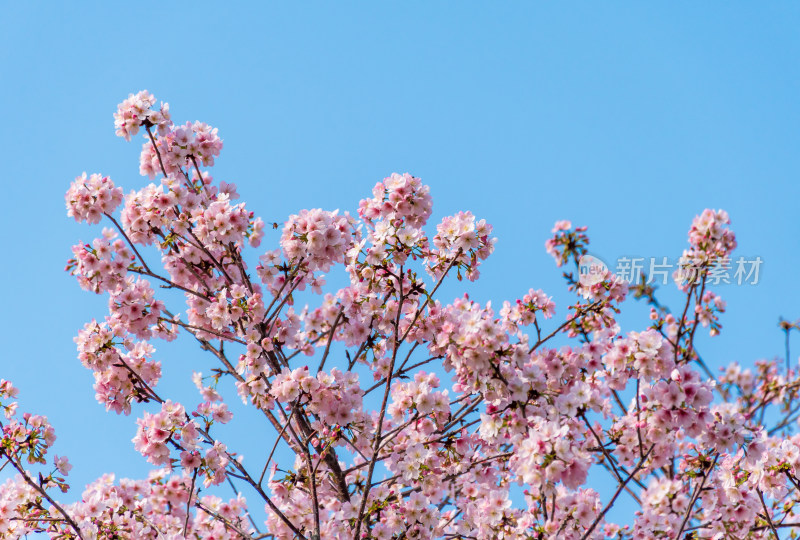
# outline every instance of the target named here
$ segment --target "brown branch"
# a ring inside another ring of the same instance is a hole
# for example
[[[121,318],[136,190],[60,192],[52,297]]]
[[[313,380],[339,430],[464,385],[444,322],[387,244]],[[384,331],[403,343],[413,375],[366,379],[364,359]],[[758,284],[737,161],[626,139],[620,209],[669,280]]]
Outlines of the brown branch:
[[[653,444],[640,461],[636,467],[622,483],[620,484],[609,502],[587,530],[585,534],[582,536],[582,540],[587,540],[596,527],[613,505],[620,494],[626,486],[627,484],[644,465],[647,458],[655,447]],[[555,509],[552,514],[555,515]]]

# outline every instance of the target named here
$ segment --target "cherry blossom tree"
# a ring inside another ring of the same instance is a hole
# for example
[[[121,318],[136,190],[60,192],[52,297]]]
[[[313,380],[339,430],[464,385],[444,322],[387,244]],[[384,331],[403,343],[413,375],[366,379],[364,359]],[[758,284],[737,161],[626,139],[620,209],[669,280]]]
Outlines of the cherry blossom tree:
[[[711,269],[737,247],[725,211],[706,210],[694,219],[674,282],[684,299],[675,311],[668,310],[645,280],[633,287],[607,270],[590,280],[580,279],[577,267],[589,244],[586,228],[558,221],[545,246],[563,272],[573,303],[560,309],[544,291],[533,289],[496,309],[463,296],[449,303],[437,294],[445,280],[476,280],[495,243],[491,225],[464,211],[429,226],[432,204],[429,188],[410,174],[392,174],[376,184],[354,213],[309,209],[289,216],[270,245],[263,247],[268,227],[241,202],[235,185],[213,181],[209,171],[224,145],[216,130],[201,122],[173,124],[169,107],[144,90],[122,102],[114,116],[117,136],[144,136],[139,172],[156,181],[127,194],[103,174],[79,175],[66,192],[67,214],[79,222],[106,224],[99,238],[73,246],[67,269],[85,290],[108,296],[108,315],[84,324],[75,337],[79,361],[94,374],[96,400],[117,415],[142,410],[133,445],[154,468],[146,479],[128,480],[105,474],[67,502],[58,502],[71,467],[66,457],[51,454],[56,432],[44,416],[18,412],[12,382],[0,381],[0,406],[3,412],[0,466],[14,472],[0,488],[0,538],[17,538],[40,531],[53,538],[218,539],[411,539],[787,538],[800,528],[800,436],[794,432],[800,412],[800,372],[789,360],[788,335],[798,324],[781,322],[787,337],[786,360],[760,361],[749,369],[732,364],[715,377],[694,345],[698,330],[717,335],[725,305],[708,280]],[[153,343],[180,338],[195,341],[203,353],[193,360],[198,397],[178,402],[160,391],[161,361]],[[236,421],[227,403],[236,398],[257,411],[275,442],[260,455],[241,459],[235,440],[223,440],[217,426]],[[648,302],[652,313],[638,328],[622,330],[616,318],[630,297]],[[324,275],[336,269],[344,271],[349,283],[336,291],[326,287]],[[234,480],[243,490],[227,501],[216,486]],[[626,521],[611,523],[608,511],[617,504],[631,510]],[[248,510],[263,506],[267,520],[255,520]]]

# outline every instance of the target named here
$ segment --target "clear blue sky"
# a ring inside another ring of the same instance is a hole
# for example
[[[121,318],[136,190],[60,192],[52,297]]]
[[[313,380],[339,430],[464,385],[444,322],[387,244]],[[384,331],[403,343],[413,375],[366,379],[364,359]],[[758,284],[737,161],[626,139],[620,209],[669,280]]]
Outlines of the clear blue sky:
[[[432,186],[435,220],[459,210],[470,210],[496,226],[497,251],[483,266],[483,279],[466,290],[481,301],[515,299],[533,286],[554,295],[562,317],[569,298],[543,244],[555,219],[588,225],[594,253],[610,262],[621,256],[676,257],[684,247],[691,218],[708,206],[729,211],[739,242],[738,254],[763,258],[760,284],[719,289],[729,307],[721,337],[701,340],[703,354],[713,366],[784,354],[777,317],[800,318],[798,233],[800,113],[800,4],[792,2],[546,3],[527,2],[235,3],[110,3],[2,2],[0,21],[0,147],[4,152],[3,263],[0,268],[6,301],[2,311],[0,375],[20,386],[22,408],[50,416],[60,437],[54,452],[71,456],[76,488],[110,469],[131,477],[144,475],[145,461],[133,451],[134,418],[109,415],[94,401],[91,374],[78,363],[72,338],[83,323],[106,312],[105,300],[84,292],[62,270],[73,242],[91,240],[98,233],[66,218],[62,194],[81,171],[106,173],[129,191],[148,182],[138,175],[139,140],[129,144],[114,136],[112,113],[129,92],[147,89],[170,104],[175,121],[202,120],[218,127],[226,144],[213,176],[236,184],[250,208],[272,222],[307,206],[354,211],[376,181],[392,172],[410,172]],[[168,389],[184,390],[190,369],[209,370],[205,360],[196,365],[195,348],[174,349],[158,344]],[[645,307],[629,301],[626,331],[645,327]]]

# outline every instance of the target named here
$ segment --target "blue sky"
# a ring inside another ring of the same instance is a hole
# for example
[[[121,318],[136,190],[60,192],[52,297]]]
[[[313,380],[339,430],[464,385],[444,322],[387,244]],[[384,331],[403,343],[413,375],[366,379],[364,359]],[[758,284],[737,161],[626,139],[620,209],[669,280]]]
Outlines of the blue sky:
[[[459,210],[469,210],[493,224],[499,241],[478,282],[445,289],[446,299],[467,291],[480,301],[515,299],[533,286],[553,294],[562,316],[570,298],[543,244],[555,219],[588,225],[593,253],[612,263],[619,257],[678,257],[692,218],[706,207],[727,209],[739,241],[738,255],[763,258],[759,285],[720,287],[729,307],[721,337],[701,340],[703,356],[714,366],[783,354],[783,337],[777,327],[778,317],[800,318],[798,226],[800,115],[800,4],[787,2],[551,3],[522,2],[284,3],[243,2],[221,9],[219,3],[2,3],[0,22],[0,96],[3,113],[0,147],[5,150],[2,277],[6,302],[0,326],[4,345],[0,374],[20,387],[22,408],[50,416],[60,436],[54,452],[71,456],[76,488],[112,469],[122,476],[141,476],[148,469],[130,444],[135,420],[108,415],[93,399],[91,374],[78,363],[72,338],[85,321],[105,315],[105,300],[84,292],[62,271],[72,243],[91,240],[99,231],[79,226],[66,217],[62,194],[81,171],[106,173],[128,191],[148,183],[138,175],[139,140],[129,144],[114,136],[112,113],[127,93],[146,88],[170,105],[175,121],[202,120],[218,127],[226,144],[213,176],[237,184],[244,201],[267,221],[279,221],[302,208],[355,210],[377,180],[393,172],[410,172],[432,186],[435,221]],[[157,345],[165,367],[165,388],[185,391],[187,371],[209,367],[195,364],[196,349]],[[647,324],[644,306],[628,301],[625,330],[640,330]],[[663,298],[678,300],[671,286]]]

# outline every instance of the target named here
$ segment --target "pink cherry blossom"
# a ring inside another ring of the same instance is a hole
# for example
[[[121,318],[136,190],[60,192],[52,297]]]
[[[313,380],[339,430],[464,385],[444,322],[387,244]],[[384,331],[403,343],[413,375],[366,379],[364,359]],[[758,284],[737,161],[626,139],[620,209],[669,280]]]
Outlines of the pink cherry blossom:
[[[796,434],[800,394],[800,370],[787,358],[730,364],[717,377],[707,363],[718,362],[696,339],[698,327],[720,336],[727,307],[711,271],[730,257],[737,243],[726,212],[706,209],[693,220],[676,279],[679,302],[674,311],[647,282],[629,284],[607,270],[588,283],[576,276],[590,241],[587,227],[558,220],[544,246],[563,270],[565,294],[528,285],[511,298],[497,302],[444,291],[461,279],[475,280],[496,244],[491,225],[462,210],[431,226],[432,190],[411,174],[392,174],[377,183],[354,211],[302,209],[277,224],[258,217],[239,201],[238,186],[214,180],[209,170],[223,147],[217,130],[202,122],[172,123],[170,108],[145,91],[125,99],[114,116],[117,134],[127,139],[144,130],[139,172],[159,182],[135,185],[123,201],[122,191],[103,175],[80,176],[66,194],[68,217],[93,224],[108,221],[101,237],[74,245],[67,269],[84,289],[108,296],[108,314],[82,326],[75,339],[79,362],[93,373],[95,398],[109,411],[137,416],[133,446],[153,468],[146,479],[130,480],[104,475],[62,504],[55,492],[68,492],[69,459],[53,453],[55,430],[44,416],[20,411],[15,386],[0,379],[0,465],[13,473],[0,487],[0,539],[43,533],[53,538],[234,539],[533,539],[770,538],[794,534],[800,522],[800,435]],[[157,339],[193,342],[204,353],[174,361]],[[160,380],[183,369],[200,393],[178,399],[177,385]],[[236,433],[266,444],[254,455],[243,456]],[[629,307],[634,299],[646,301],[645,316]],[[263,519],[249,513],[246,501],[265,510]],[[237,492],[233,499],[221,498],[229,483]]]

